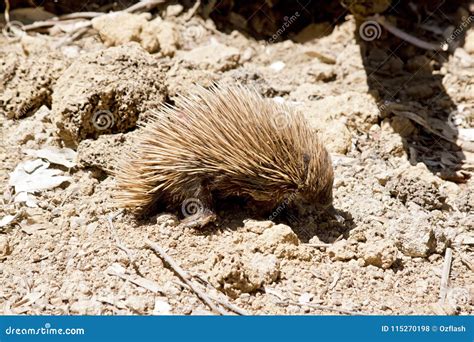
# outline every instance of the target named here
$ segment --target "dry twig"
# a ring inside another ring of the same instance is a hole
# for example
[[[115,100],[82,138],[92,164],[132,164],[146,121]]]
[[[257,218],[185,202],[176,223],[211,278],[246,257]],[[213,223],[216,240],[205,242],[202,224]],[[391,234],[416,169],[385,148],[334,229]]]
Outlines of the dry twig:
[[[444,304],[447,295],[449,279],[450,269],[451,271],[452,257],[452,249],[448,247],[446,250],[445,254],[445,258],[442,272],[440,284],[440,290],[439,299],[441,304]]]
[[[4,13],[5,21],[7,24],[10,22],[9,14],[10,6],[9,0],[4,0],[5,5],[5,9]]]
[[[231,310],[241,315],[248,315],[248,313],[244,310],[227,301],[226,299],[222,298],[217,298],[213,296],[211,296],[214,300],[227,307]],[[209,287],[214,288],[212,284],[211,284],[205,279],[198,274],[194,274],[193,277],[197,279],[199,281],[205,286]]]
[[[184,19],[186,21],[190,20],[195,14],[200,6],[201,5],[201,1],[199,0],[197,0],[191,9],[185,14]]]
[[[130,282],[138,286],[148,290],[154,293],[164,293],[163,289],[156,283],[153,281],[143,277],[137,275],[135,276],[130,275],[123,273],[117,272],[112,269],[107,270],[107,274],[114,276],[116,276],[122,279]]]
[[[218,306],[214,304],[207,294],[200,289],[197,285],[192,282],[191,278],[186,271],[183,270],[165,251],[162,247],[157,244],[150,241],[151,240],[146,240],[145,245],[156,253],[172,268],[174,272],[178,274],[181,279],[195,292],[197,296],[203,300],[210,308],[221,315],[228,315],[228,312]]]
[[[108,13],[96,12],[76,12],[57,17],[50,20],[37,22],[23,27],[24,32],[53,26],[61,22],[66,22],[81,19],[88,19],[90,20],[76,29],[68,33],[69,38],[59,44],[61,46],[75,40],[86,32],[92,26],[91,19],[107,14]],[[150,10],[157,6],[166,2],[166,0],[147,0],[145,1],[141,1],[121,11],[114,12],[117,13],[121,12],[132,13]]]
[[[166,2],[166,0],[148,0],[144,1],[141,1],[131,6],[124,10],[126,12],[130,13],[142,11],[148,11],[152,9],[157,6]]]
[[[209,294],[208,295],[211,299],[225,307],[234,312],[240,315],[245,316],[249,314],[244,310],[238,307],[231,303],[226,299],[219,296],[216,296]],[[191,290],[191,289],[187,284],[180,281],[176,281],[176,284],[183,287],[188,289]],[[209,282],[205,281],[204,281],[207,285],[208,283]],[[202,282],[203,280],[204,279],[199,278]]]
[[[108,215],[107,220],[108,224],[111,235],[115,243],[117,248],[118,248],[126,253],[131,263],[134,264],[134,258],[133,254],[130,249],[123,245],[119,238],[118,238],[115,227],[113,223],[113,220],[123,212],[123,210],[119,210],[118,212],[113,215]]]
[[[436,44],[430,43],[413,36],[399,29],[387,21],[384,16],[381,16],[377,14],[370,18],[374,20],[388,31],[399,38],[404,40],[420,48],[428,50],[441,51],[447,51],[448,49],[447,44],[439,44],[441,43]]]
[[[454,144],[456,144],[457,140],[450,137],[449,137],[441,132],[436,131],[438,130],[433,129],[429,122],[421,116],[409,111],[405,111],[393,110],[391,112],[396,115],[402,117],[409,119],[420,125],[426,129],[429,132],[445,140]]]
[[[332,246],[332,244],[326,243],[308,243],[304,244],[305,246],[317,248],[327,248]]]

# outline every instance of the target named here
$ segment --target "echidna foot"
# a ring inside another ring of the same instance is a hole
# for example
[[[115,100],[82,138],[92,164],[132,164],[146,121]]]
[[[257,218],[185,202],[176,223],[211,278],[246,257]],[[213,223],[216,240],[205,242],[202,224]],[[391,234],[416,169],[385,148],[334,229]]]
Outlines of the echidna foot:
[[[198,228],[203,228],[207,225],[211,223],[216,221],[217,217],[215,213],[213,211],[206,209],[203,210],[193,215],[187,217],[181,221],[180,226],[180,227],[185,228],[191,228],[195,229]]]

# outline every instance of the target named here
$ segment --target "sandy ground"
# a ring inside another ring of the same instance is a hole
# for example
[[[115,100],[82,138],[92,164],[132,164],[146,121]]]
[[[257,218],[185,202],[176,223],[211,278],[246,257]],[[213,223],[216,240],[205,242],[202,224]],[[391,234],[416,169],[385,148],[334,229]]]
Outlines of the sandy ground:
[[[384,32],[380,38],[370,42],[359,39],[357,21],[349,14],[341,24],[314,26],[320,38],[301,43],[288,40],[277,42],[257,40],[237,31],[219,32],[213,22],[194,16],[190,19],[175,5],[156,19],[148,15],[116,15],[93,19],[93,29],[74,42],[65,42],[62,33],[11,38],[1,37],[0,162],[0,220],[0,314],[214,314],[210,309],[157,254],[144,245],[147,239],[158,243],[191,277],[194,283],[216,301],[226,301],[251,314],[470,314],[474,313],[473,190],[472,126],[474,115],[474,29],[464,32],[464,43],[451,54],[422,51]],[[114,182],[113,171],[114,160],[139,131],[135,126],[164,101],[171,103],[178,94],[186,94],[195,82],[207,87],[216,81],[226,84],[238,83],[254,87],[261,95],[299,107],[332,154],[335,172],[334,203],[342,218],[304,216],[272,222],[253,217],[238,203],[228,203],[219,214],[218,226],[200,230],[180,228],[177,213],[161,213],[141,222],[112,206]],[[42,190],[21,192],[21,179],[48,183]],[[446,256],[453,252],[448,284],[440,288]],[[69,148],[67,157],[43,153],[52,147]],[[19,181],[10,176],[18,167],[24,171]]]

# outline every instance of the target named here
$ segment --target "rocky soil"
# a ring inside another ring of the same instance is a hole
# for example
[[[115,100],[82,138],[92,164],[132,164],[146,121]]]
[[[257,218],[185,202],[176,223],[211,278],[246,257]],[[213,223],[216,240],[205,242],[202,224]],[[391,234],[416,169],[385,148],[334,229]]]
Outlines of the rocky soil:
[[[257,39],[239,30],[219,30],[213,19],[203,19],[191,9],[173,4],[151,14],[113,13],[93,19],[88,32],[74,40],[66,40],[73,24],[61,24],[44,34],[24,33],[0,37],[0,218],[0,314],[210,314],[214,313],[155,252],[144,246],[147,239],[157,243],[214,299],[224,300],[251,314],[474,314],[474,186],[470,177],[473,171],[474,71],[474,29],[464,28],[462,42],[449,53],[420,50],[386,32],[374,41],[364,41],[359,34],[360,23],[349,13],[334,26],[330,21],[311,25],[291,39]],[[238,202],[223,207],[218,225],[199,230],[179,228],[180,213],[160,213],[138,223],[130,213],[113,207],[115,160],[140,131],[139,127],[153,111],[192,90],[194,84],[209,86],[214,83],[250,85],[264,96],[299,107],[332,154],[335,172],[334,203],[340,218],[308,215],[265,221],[246,212]],[[452,251],[452,261],[447,286],[441,286],[444,264]],[[462,7],[447,15],[459,24],[470,13]],[[436,25],[446,29],[443,17]]]

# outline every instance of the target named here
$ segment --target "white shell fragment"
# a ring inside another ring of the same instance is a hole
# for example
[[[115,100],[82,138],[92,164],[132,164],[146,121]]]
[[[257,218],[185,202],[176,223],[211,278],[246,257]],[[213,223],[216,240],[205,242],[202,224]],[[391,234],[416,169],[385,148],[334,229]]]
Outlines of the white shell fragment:
[[[171,313],[171,309],[172,309],[170,305],[165,299],[166,298],[159,298],[159,297],[155,299],[155,305],[153,311],[153,315],[170,315]]]
[[[0,228],[4,227],[8,225],[14,221],[16,217],[15,215],[7,215],[0,219]]]
[[[277,61],[273,63],[270,66],[271,69],[276,72],[280,72],[285,67],[285,63],[281,61]]]
[[[36,160],[23,162],[17,165],[14,171],[10,174],[9,185],[15,188],[15,193],[18,194],[24,192],[32,193],[40,191],[54,188],[60,185],[64,182],[70,180],[70,176],[61,176],[62,172],[61,170],[53,169],[48,169],[49,163],[41,160],[40,158]]]
[[[34,150],[30,149],[26,150],[27,154],[34,157],[45,159],[52,163],[62,165],[68,168],[74,167],[76,164],[75,160],[76,160],[77,153],[73,150],[68,148],[59,148],[50,146],[39,150]]]
[[[25,203],[27,207],[33,208],[37,208],[38,206],[36,202],[36,198],[32,195],[26,192],[20,192],[15,196],[14,201],[16,203]]]

